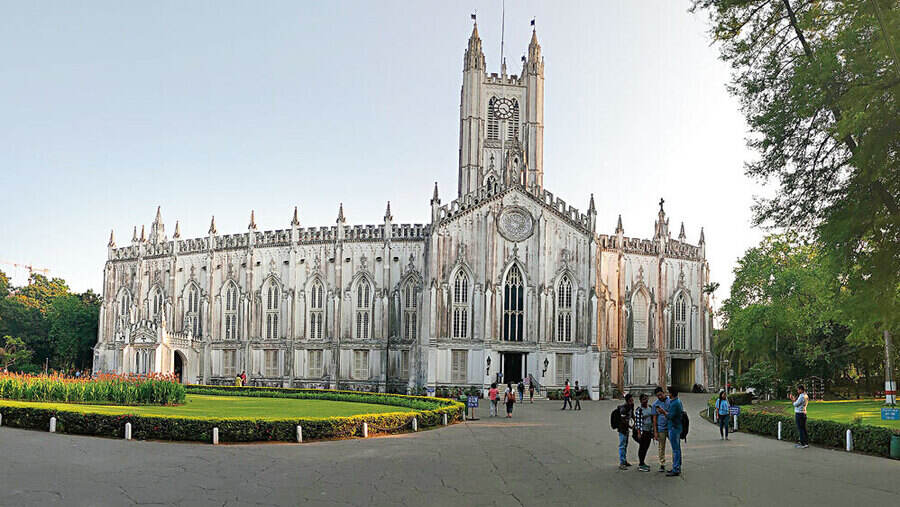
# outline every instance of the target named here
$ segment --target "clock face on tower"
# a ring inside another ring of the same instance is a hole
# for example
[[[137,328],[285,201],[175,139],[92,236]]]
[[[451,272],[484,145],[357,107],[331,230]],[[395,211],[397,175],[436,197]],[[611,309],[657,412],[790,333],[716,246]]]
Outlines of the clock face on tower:
[[[496,118],[503,120],[507,120],[513,117],[514,101],[508,98],[494,98],[494,114]]]

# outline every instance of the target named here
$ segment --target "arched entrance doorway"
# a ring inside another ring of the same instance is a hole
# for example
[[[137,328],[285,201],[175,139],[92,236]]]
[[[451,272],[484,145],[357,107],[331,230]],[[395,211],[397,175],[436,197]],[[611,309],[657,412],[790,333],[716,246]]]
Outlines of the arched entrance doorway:
[[[178,382],[183,383],[184,379],[183,380],[184,366],[185,362],[184,357],[181,352],[175,350],[174,355],[174,361],[173,372]]]

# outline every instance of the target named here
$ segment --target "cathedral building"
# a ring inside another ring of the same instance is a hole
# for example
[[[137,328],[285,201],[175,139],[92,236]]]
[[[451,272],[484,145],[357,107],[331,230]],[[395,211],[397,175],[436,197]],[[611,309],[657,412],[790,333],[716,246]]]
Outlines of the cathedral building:
[[[341,204],[334,225],[302,228],[297,208],[286,229],[258,231],[252,211],[246,233],[219,234],[213,217],[206,237],[181,238],[178,221],[169,239],[159,209],[148,233],[135,229],[130,244],[118,248],[111,233],[105,269],[98,341],[94,351],[94,371],[143,374],[152,372],[177,373],[186,383],[229,383],[244,370],[255,385],[415,392],[453,386],[482,388],[499,379],[516,382],[528,374],[543,387],[558,388],[568,380],[587,387],[592,396],[669,384],[710,388],[715,381],[711,353],[712,309],[705,288],[710,280],[702,230],[697,245],[687,243],[683,226],[673,239],[661,199],[653,239],[626,237],[620,216],[612,234],[600,234],[593,194],[582,212],[543,186],[543,138],[544,60],[534,31],[519,74],[488,73],[476,24],[464,55],[461,97],[458,186],[455,198],[443,203],[435,183],[429,224],[396,223],[388,203],[381,223],[349,226]]]

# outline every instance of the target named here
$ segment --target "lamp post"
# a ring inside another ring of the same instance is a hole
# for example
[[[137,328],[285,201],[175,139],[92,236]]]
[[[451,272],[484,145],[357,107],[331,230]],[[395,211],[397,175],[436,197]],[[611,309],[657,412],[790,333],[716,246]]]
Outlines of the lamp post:
[[[490,373],[491,358],[489,355],[486,359],[486,371],[485,376],[489,377]],[[482,396],[484,396],[484,392],[485,384],[483,379],[482,386]]]
[[[729,378],[729,371],[728,366],[731,362],[727,359],[723,359],[722,362],[725,368],[725,383],[724,387],[726,392],[726,396],[729,392],[729,386],[728,382]]]
[[[543,364],[542,378],[544,377],[547,370],[549,366],[549,359],[545,357]]]

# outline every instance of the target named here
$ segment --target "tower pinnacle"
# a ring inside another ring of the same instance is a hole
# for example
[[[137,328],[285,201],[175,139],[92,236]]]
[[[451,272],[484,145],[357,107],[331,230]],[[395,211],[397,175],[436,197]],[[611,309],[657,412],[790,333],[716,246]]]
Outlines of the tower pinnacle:
[[[298,210],[298,206],[295,206],[291,223],[292,226],[299,226]]]
[[[346,220],[344,214],[343,206],[342,201],[339,206],[339,211],[337,219],[337,223],[344,223]]]
[[[114,232],[111,228],[110,236],[109,240],[108,245],[109,248],[113,248],[116,246],[114,238]]]
[[[211,236],[217,234],[214,215],[212,215],[210,226],[208,232]]]

